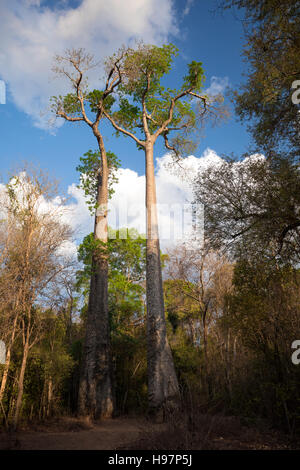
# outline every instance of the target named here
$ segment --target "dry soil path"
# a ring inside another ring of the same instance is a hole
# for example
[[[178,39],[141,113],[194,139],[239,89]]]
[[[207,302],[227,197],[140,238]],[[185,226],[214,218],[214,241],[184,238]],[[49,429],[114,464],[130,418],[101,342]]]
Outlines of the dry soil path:
[[[20,431],[16,434],[8,435],[4,433],[0,433],[0,449],[39,450],[114,450],[119,448],[123,448],[136,441],[149,425],[146,420],[125,418],[118,418],[111,420],[105,420],[98,424],[94,424],[86,429],[78,429],[78,422],[76,427],[76,422],[65,424],[66,430],[57,430],[52,426],[38,429],[34,431],[30,430],[24,430]]]

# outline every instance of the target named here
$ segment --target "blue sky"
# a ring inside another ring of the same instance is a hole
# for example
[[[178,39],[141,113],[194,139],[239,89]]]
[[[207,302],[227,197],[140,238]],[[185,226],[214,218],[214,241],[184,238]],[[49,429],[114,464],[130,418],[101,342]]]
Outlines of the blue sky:
[[[91,148],[96,148],[96,142],[88,127],[83,124],[65,124],[54,133],[38,127],[39,111],[44,111],[47,98],[47,85],[51,86],[50,94],[59,93],[62,85],[53,81],[51,75],[50,52],[63,53],[62,47],[72,44],[72,38],[62,33],[59,42],[57,38],[58,31],[54,29],[51,37],[51,24],[57,24],[69,11],[85,6],[86,16],[92,7],[88,0],[70,2],[66,1],[39,2],[38,0],[24,0],[17,2],[13,1],[1,6],[3,20],[7,24],[1,26],[0,77],[5,81],[7,90],[7,100],[5,105],[0,105],[1,138],[0,151],[0,173],[5,180],[7,171],[25,160],[38,164],[60,180],[64,188],[79,179],[75,169],[81,155]],[[183,0],[159,0],[131,0],[131,15],[136,12],[136,19],[127,31],[118,32],[118,3],[122,4],[124,0],[114,0],[115,8],[114,16],[110,20],[116,29],[115,39],[111,37],[107,41],[109,52],[120,45],[118,35],[122,41],[136,37],[142,37],[145,29],[145,43],[152,39],[160,43],[168,41],[173,43],[179,48],[180,54],[169,77],[171,86],[178,84],[186,69],[186,64],[193,60],[202,61],[206,76],[206,87],[210,86],[212,82],[237,88],[243,79],[242,74],[245,69],[241,54],[244,41],[242,25],[238,18],[242,14],[235,12],[213,12],[216,2],[212,0],[197,0],[190,2]],[[232,116],[228,121],[217,127],[207,129],[195,155],[199,158],[207,147],[214,149],[218,155],[234,152],[240,154],[246,151],[249,144],[249,137],[244,126],[237,122],[232,109]],[[107,148],[115,152],[121,160],[122,167],[134,170],[141,176],[144,172],[144,161],[143,154],[137,151],[134,143],[129,139],[111,137],[110,127],[106,124],[103,129]],[[93,23],[90,27],[87,22],[87,31],[82,30],[83,46],[87,45],[96,51],[100,49],[106,51],[106,38],[92,31]],[[141,29],[138,19],[139,1],[148,9],[149,17],[144,16]],[[165,153],[162,145],[158,144],[155,154],[159,158]],[[104,0],[94,0],[94,5],[108,3]],[[160,16],[153,25],[153,12]],[[78,47],[78,36],[74,36],[74,46]],[[21,30],[18,36],[17,29]]]

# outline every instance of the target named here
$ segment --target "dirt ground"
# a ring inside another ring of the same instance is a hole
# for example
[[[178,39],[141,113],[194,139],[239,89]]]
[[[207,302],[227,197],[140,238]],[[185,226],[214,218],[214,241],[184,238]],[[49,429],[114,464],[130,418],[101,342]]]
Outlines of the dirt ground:
[[[223,418],[212,425],[213,420],[204,419],[200,427],[203,431],[187,436],[184,430],[170,428],[165,424],[154,424],[143,418],[135,418],[125,417],[102,421],[98,423],[90,423],[75,418],[67,417],[51,422],[21,427],[17,433],[0,432],[0,450],[127,450],[157,449],[164,450],[172,449],[175,441],[179,445],[178,449],[251,450],[259,450],[286,449],[295,448],[295,446],[290,446],[288,441],[275,432],[265,433],[252,429],[236,426],[234,418]]]
[[[65,418],[55,423],[49,423],[46,425],[38,425],[27,428],[20,429],[17,433],[8,433],[4,432],[0,433],[0,450],[12,449],[21,450],[112,450],[125,447],[140,439],[139,438],[150,424],[146,420],[126,417],[109,420],[104,420],[97,424],[90,424],[79,420],[75,418]],[[159,431],[162,425],[151,425]]]

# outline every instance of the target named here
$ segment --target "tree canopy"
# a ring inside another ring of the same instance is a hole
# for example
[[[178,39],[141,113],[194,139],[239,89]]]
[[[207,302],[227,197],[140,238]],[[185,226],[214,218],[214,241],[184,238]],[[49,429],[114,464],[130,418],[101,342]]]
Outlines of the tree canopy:
[[[213,245],[219,248],[225,245],[237,256],[257,256],[258,251],[261,255],[272,257],[278,256],[285,261],[295,262],[299,261],[299,230],[300,224],[299,213],[300,199],[299,201],[300,187],[299,170],[298,166],[285,159],[277,160],[273,163],[267,160],[262,156],[256,155],[237,162],[229,159],[216,166],[211,167],[199,174],[195,184],[195,200],[204,204],[205,210],[205,226],[207,235]]]
[[[164,45],[160,47],[141,43],[134,49],[129,48],[121,50],[106,60],[105,64],[108,77],[106,88],[102,96],[103,102],[103,112],[113,125],[117,133],[122,132],[135,140],[139,148],[145,145],[143,138],[148,139],[151,135],[154,143],[158,136],[163,136],[166,147],[177,155],[184,155],[194,147],[195,141],[191,137],[195,137],[206,119],[211,118],[218,120],[224,110],[220,107],[221,97],[212,98],[203,93],[203,87],[205,78],[202,63],[194,61],[189,64],[187,73],[183,78],[181,86],[175,90],[163,85],[165,76],[169,73],[173,62],[178,53],[178,49],[172,44]],[[113,91],[113,98],[117,97],[117,109],[112,107],[111,94]],[[169,141],[169,135],[174,135]],[[109,102],[105,96],[109,96]]]
[[[300,59],[299,55],[300,43],[300,7],[299,2],[292,0],[226,0],[220,4],[228,8],[236,6],[246,13],[243,21],[247,42],[244,49],[244,54],[248,67],[246,74],[247,80],[238,90],[234,91],[233,96],[236,112],[242,121],[248,120],[250,130],[258,147],[270,156],[274,150],[289,153],[293,157],[299,158],[300,143],[299,134],[300,130],[299,109],[297,105],[292,102],[292,94],[296,91],[293,83],[300,80]]]

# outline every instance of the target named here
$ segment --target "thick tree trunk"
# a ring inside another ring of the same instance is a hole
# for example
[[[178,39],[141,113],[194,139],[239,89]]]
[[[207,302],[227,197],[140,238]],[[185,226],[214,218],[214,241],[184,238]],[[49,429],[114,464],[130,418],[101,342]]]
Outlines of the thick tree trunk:
[[[107,214],[108,192],[108,170],[105,150],[103,145],[102,138],[98,136],[98,140],[102,159],[102,166],[99,178],[96,215],[95,216],[94,235],[95,239],[104,243],[100,253],[96,253],[93,257],[89,299],[86,327],[86,333],[79,390],[78,405],[79,414],[83,416],[89,416],[96,419],[103,418],[108,418],[112,416],[114,409],[114,402],[110,340],[108,308],[108,262],[106,249],[107,237]]]
[[[153,149],[153,143],[149,142],[146,147],[146,222],[147,226],[146,259],[146,281],[147,303],[147,341],[148,381],[148,392],[149,408],[150,412],[156,413],[164,409],[173,408],[178,404],[179,394],[179,389],[172,356],[171,350],[167,339],[164,309],[164,301],[161,269],[158,224],[156,200],[156,189],[154,172]]]

